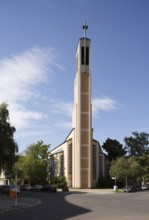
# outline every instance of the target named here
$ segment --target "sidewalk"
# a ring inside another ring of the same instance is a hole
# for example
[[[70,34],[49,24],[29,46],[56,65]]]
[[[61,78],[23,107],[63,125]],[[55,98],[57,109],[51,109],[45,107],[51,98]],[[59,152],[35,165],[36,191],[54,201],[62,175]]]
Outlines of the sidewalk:
[[[13,211],[13,210],[25,208],[37,205],[41,203],[42,202],[38,199],[25,197],[18,197],[16,201],[16,199],[12,199],[7,195],[0,194],[0,213],[2,213],[8,211]]]
[[[76,189],[70,188],[69,191],[72,192],[80,192],[94,194],[113,194],[113,192],[114,194],[113,189]]]

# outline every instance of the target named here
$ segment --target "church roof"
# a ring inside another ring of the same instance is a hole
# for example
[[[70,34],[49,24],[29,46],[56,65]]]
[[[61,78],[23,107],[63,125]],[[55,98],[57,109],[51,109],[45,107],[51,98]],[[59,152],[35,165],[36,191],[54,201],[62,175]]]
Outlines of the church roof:
[[[54,148],[50,151],[47,153],[49,153],[61,146],[65,143],[72,139],[73,138],[69,138],[69,137],[72,133],[74,129],[74,127],[69,133],[65,140],[63,141],[65,142],[63,142]]]

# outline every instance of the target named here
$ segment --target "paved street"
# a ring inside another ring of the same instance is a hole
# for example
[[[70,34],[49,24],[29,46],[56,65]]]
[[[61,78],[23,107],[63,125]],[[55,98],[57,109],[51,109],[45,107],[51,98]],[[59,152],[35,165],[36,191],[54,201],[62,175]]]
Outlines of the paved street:
[[[19,220],[61,220],[65,219],[78,220],[98,220],[96,219],[105,220],[149,220],[149,192],[125,193],[127,194],[121,193],[107,194],[97,193],[99,194],[93,193],[86,193],[81,192],[74,192],[64,193],[60,192],[54,193],[45,193],[29,192],[25,192],[23,196],[28,197],[37,198],[41,200],[40,204],[36,206],[24,209],[11,212],[2,213],[0,216],[0,220],[8,220],[12,219]]]

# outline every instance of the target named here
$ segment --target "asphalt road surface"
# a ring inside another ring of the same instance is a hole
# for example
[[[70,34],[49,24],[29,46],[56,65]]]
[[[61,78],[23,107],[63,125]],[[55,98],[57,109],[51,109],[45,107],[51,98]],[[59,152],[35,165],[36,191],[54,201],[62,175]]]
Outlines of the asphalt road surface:
[[[78,220],[98,220],[96,219],[103,220],[149,220],[149,190],[144,192],[128,193],[102,194],[81,193],[73,192],[65,193],[61,192],[53,193],[26,192],[23,193],[23,196],[30,197],[38,198],[42,201],[40,205],[20,210],[4,213],[0,215],[0,220],[61,220],[65,219]]]

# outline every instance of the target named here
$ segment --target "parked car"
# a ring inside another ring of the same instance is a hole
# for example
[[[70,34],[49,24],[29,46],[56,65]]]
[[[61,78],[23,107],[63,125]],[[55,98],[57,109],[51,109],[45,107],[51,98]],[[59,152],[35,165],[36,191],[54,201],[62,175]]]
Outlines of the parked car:
[[[55,186],[51,185],[43,185],[41,189],[41,192],[57,192],[57,188]]]
[[[69,188],[66,186],[62,188],[62,192],[69,192]]]
[[[129,185],[124,187],[124,192],[136,192],[137,191],[136,187],[132,185]]]
[[[141,185],[137,185],[133,186],[136,188],[136,191],[142,191],[142,189]]]
[[[39,192],[41,190],[42,186],[43,185],[35,185],[31,187],[31,191],[34,191]]]
[[[10,185],[2,185],[1,188],[1,194],[9,194],[10,187],[8,186]]]
[[[30,191],[31,189],[31,185],[30,184],[26,184],[26,191]]]
[[[142,190],[146,190],[149,189],[149,188],[148,184],[144,184],[143,186],[142,184]]]
[[[31,188],[30,184],[23,184],[25,185],[20,185],[20,187],[19,187],[21,191],[30,191],[31,189]]]
[[[18,194],[16,195],[20,195],[20,191],[18,187],[15,185],[3,185],[1,188],[1,193],[4,194],[9,194],[11,190],[12,191],[14,191]]]
[[[26,189],[25,185],[20,185],[19,187],[20,191],[25,191]]]

